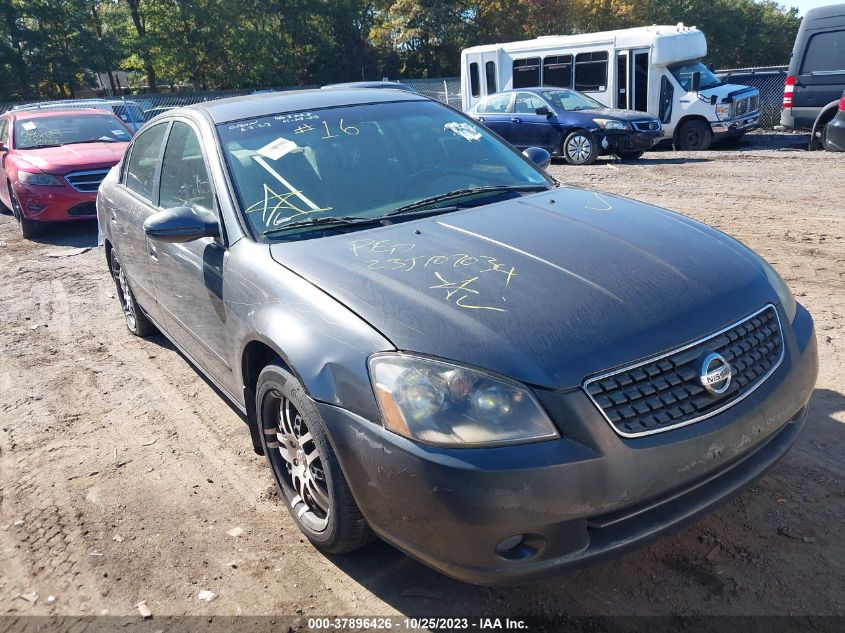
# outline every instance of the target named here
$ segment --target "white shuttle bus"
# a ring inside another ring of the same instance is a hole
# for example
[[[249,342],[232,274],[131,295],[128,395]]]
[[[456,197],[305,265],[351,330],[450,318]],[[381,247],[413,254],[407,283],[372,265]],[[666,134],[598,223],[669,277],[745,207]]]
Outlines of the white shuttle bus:
[[[678,149],[699,150],[707,149],[712,141],[736,138],[760,125],[760,92],[754,87],[724,84],[699,60],[708,53],[705,35],[696,27],[674,26],[653,26],[568,36],[544,36],[532,40],[472,47],[462,51],[461,66],[462,104],[465,111],[487,95],[505,90],[544,86],[575,89],[588,95],[608,107],[643,111],[659,117],[664,127],[664,133]]]

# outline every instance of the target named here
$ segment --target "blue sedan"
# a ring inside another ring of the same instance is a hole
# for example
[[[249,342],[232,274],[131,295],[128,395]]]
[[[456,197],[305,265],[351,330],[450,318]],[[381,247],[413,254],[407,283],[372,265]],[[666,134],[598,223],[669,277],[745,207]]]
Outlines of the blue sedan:
[[[554,88],[531,88],[501,92],[484,98],[467,111],[468,115],[481,122],[517,148],[541,147],[549,151],[552,156],[561,156],[569,163],[575,165],[592,164],[600,154],[615,154],[623,159],[637,159],[661,138],[663,130],[659,119],[644,112],[608,108],[584,94],[573,90]]]

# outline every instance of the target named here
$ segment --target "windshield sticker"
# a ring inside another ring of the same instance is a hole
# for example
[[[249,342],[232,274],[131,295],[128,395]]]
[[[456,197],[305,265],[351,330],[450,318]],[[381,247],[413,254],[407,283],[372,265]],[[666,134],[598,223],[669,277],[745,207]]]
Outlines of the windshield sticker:
[[[370,270],[409,272],[415,269],[428,270],[432,275],[428,289],[444,291],[443,299],[463,309],[507,312],[505,292],[511,282],[518,274],[514,266],[501,262],[495,257],[484,255],[471,255],[466,253],[414,255],[416,244],[384,240],[360,239],[352,241],[351,248],[354,256]],[[498,289],[496,298],[490,291],[491,286]]]
[[[111,130],[111,133],[117,136],[126,136],[127,134],[128,133],[124,130]]]
[[[465,122],[450,122],[444,125],[444,130],[449,130],[453,132],[453,134],[460,136],[471,142],[480,140],[482,137],[481,133],[473,126]]]
[[[257,154],[274,161],[295,150],[298,149],[298,145],[294,142],[280,136],[279,138],[264,146],[257,150]]]
[[[31,131],[36,129],[36,124],[31,121],[27,121],[22,123],[22,127],[24,130]]]

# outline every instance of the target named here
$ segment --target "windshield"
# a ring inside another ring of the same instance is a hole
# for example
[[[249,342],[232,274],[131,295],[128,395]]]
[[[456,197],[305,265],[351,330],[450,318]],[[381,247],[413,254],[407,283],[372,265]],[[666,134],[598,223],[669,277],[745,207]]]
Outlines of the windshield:
[[[87,115],[61,115],[28,119],[19,119],[15,122],[14,133],[14,141],[16,149],[27,149],[40,147],[93,142],[129,142],[130,134],[115,116],[105,115]]]
[[[574,111],[600,108],[604,108],[604,105],[586,95],[576,91],[570,90],[561,90],[557,91],[548,91],[541,94],[557,109],[568,111]]]
[[[688,92],[692,91],[692,75],[696,72],[701,73],[701,80],[700,89],[707,89],[716,87],[723,84],[702,62],[696,60],[673,65],[668,67],[670,71],[682,88]]]
[[[551,183],[543,174],[482,128],[454,111],[431,101],[360,105],[283,114],[219,125],[218,130],[236,192],[248,223],[256,233],[322,218],[379,218],[420,201],[461,190],[489,187],[548,187]],[[494,195],[493,191],[476,195]]]

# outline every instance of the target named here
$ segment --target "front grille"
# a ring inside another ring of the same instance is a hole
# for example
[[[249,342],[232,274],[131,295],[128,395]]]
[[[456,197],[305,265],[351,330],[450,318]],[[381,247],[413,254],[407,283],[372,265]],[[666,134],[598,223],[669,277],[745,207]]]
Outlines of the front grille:
[[[759,92],[752,95],[741,99],[734,100],[733,115],[734,118],[739,117],[759,111]]]
[[[96,203],[93,201],[80,203],[70,208],[66,213],[70,216],[91,216],[96,215]]]
[[[617,433],[626,437],[643,436],[694,423],[716,414],[743,399],[758,387],[779,365],[783,357],[783,342],[779,319],[775,307],[769,305],[744,320],[706,338],[665,355],[612,372],[586,379],[584,389]],[[702,358],[712,352],[719,353],[732,367],[732,377],[728,388],[723,394],[713,395],[704,388],[700,379]]]
[[[636,121],[632,122],[634,129],[641,132],[648,131],[658,131],[661,129],[659,121],[655,120],[644,120],[640,121]]]
[[[70,185],[75,189],[80,192],[88,193],[97,191],[100,184],[110,170],[107,169],[94,170],[74,172],[68,174],[64,177]]]

